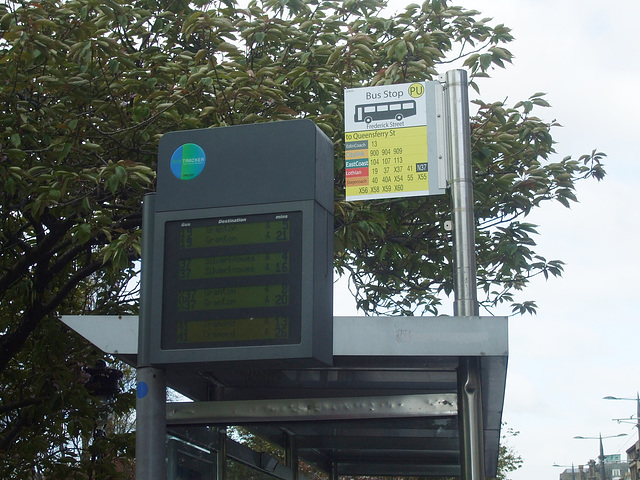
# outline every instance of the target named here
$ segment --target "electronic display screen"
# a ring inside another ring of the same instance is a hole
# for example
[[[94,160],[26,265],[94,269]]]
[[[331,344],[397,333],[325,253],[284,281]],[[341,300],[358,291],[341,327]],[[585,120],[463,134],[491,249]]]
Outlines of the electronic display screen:
[[[293,344],[301,342],[302,211],[241,216],[170,221],[165,224],[161,345],[163,349],[182,349],[239,346]]]

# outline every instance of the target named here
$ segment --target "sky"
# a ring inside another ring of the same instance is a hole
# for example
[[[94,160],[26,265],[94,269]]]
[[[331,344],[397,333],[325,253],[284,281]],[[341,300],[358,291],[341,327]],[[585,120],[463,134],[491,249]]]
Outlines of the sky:
[[[539,225],[538,251],[548,259],[560,259],[566,263],[563,278],[535,281],[520,298],[536,300],[538,314],[514,317],[509,322],[509,359],[503,421],[520,434],[506,441],[524,460],[523,467],[508,476],[513,480],[556,480],[564,469],[553,465],[583,465],[598,457],[598,439],[577,440],[574,436],[595,437],[628,433],[625,437],[603,439],[605,454],[622,454],[639,438],[634,424],[612,420],[636,415],[636,401],[603,400],[608,395],[635,399],[640,387],[640,315],[636,306],[639,300],[640,244],[640,169],[637,143],[640,111],[640,56],[637,49],[636,23],[640,17],[639,0],[609,2],[590,0],[462,0],[447,3],[477,10],[512,29],[516,40],[506,47],[515,55],[513,65],[492,71],[492,78],[478,82],[484,101],[506,100],[511,104],[543,91],[553,108],[536,112],[541,117],[564,125],[552,133],[556,141],[557,161],[568,155],[576,158],[595,149],[606,153],[607,178],[599,183],[592,179],[579,185],[577,192],[580,203],[569,208],[548,205],[527,219]],[[334,315],[353,315],[353,304],[337,288]],[[390,8],[397,10],[412,2],[401,0],[390,0]]]

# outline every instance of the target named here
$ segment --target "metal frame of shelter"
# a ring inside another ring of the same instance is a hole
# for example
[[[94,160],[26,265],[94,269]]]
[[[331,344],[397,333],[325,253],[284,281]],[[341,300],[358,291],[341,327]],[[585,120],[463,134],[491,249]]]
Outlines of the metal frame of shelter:
[[[454,317],[335,317],[333,324],[333,366],[252,365],[227,363],[154,366],[132,338],[124,349],[122,334],[110,344],[109,328],[116,333],[124,328],[137,340],[137,318],[93,318],[99,327],[90,327],[89,317],[67,317],[62,319],[105,351],[137,365],[138,384],[148,388],[137,402],[137,480],[167,479],[167,465],[172,468],[174,456],[167,462],[167,434],[200,452],[216,452],[217,462],[204,463],[215,469],[215,480],[225,480],[226,457],[237,458],[274,478],[299,479],[297,464],[300,459],[328,473],[331,480],[347,475],[458,476],[466,480],[481,480],[496,474],[508,355],[507,319],[503,317],[478,317],[469,120],[466,72],[454,69],[441,78],[445,91],[450,155],[452,159],[451,191],[452,195],[455,284]],[[286,449],[285,465],[256,453],[250,454],[224,436],[225,426],[242,426]],[[191,398],[194,402],[166,403],[166,385]]]

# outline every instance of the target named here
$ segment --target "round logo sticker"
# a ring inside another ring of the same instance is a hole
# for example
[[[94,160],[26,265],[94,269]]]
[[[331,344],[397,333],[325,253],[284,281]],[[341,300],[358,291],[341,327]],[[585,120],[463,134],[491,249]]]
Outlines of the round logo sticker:
[[[414,98],[418,98],[422,96],[424,92],[424,85],[421,83],[413,83],[409,88],[409,92],[410,96]]]
[[[189,180],[198,176],[204,168],[206,162],[206,158],[204,150],[199,145],[191,143],[187,143],[177,148],[174,152],[171,158],[171,169],[173,173],[178,179],[185,180]]]

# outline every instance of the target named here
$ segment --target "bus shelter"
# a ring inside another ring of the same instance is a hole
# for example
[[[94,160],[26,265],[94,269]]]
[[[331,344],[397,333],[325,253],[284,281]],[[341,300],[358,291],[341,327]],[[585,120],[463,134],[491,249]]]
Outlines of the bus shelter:
[[[508,354],[507,318],[503,317],[334,317],[334,353],[332,366],[267,366],[224,363],[204,368],[192,365],[167,367],[166,384],[190,400],[166,403],[167,459],[168,480],[233,478],[237,469],[228,469],[228,461],[252,469],[252,478],[304,479],[298,468],[299,462],[309,463],[335,480],[344,475],[460,476],[464,447],[460,430],[469,413],[464,411],[462,397],[470,391],[481,396],[482,418],[475,420],[481,424],[482,438],[477,440],[483,445],[485,477],[494,477],[496,473]],[[69,317],[62,320],[105,351],[135,365],[137,351],[137,317]],[[228,426],[240,426],[280,447],[285,458],[279,460],[267,453],[253,451],[224,434]],[[470,385],[462,366],[471,359],[478,362],[480,374],[477,385]]]

